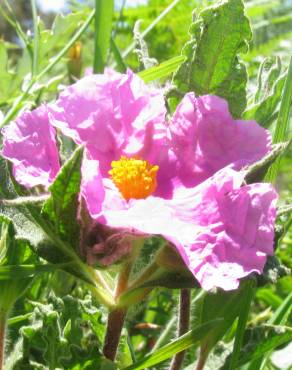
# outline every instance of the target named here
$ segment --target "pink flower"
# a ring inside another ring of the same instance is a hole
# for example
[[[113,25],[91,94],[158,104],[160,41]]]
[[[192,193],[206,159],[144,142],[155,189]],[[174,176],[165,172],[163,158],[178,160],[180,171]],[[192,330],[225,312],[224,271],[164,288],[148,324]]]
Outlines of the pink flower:
[[[276,193],[269,184],[243,185],[244,172],[237,172],[245,165],[253,162],[264,156],[271,148],[270,134],[253,121],[233,120],[223,99],[215,96],[196,97],[192,94],[186,94],[169,123],[165,120],[166,112],[162,91],[147,87],[132,71],[122,75],[108,70],[104,75],[87,76],[65,90],[56,102],[48,107],[50,123],[61,130],[63,134],[70,137],[78,144],[85,144],[86,150],[82,166],[82,181],[81,192],[91,216],[97,222],[112,228],[120,228],[145,235],[161,235],[176,247],[190,270],[205,290],[220,287],[226,290],[235,289],[239,283],[239,279],[253,272],[261,273],[268,255],[273,253]],[[23,137],[24,142],[31,142],[35,129],[31,124],[31,119],[22,119],[30,133]],[[35,167],[35,177],[39,176],[40,169],[37,162],[32,159],[25,165]],[[7,152],[5,137],[3,154],[12,161],[16,156],[13,151]],[[56,147],[55,140],[47,135],[48,144]],[[22,181],[30,186],[30,177]],[[18,151],[19,145],[16,141],[13,150]],[[19,169],[15,164],[14,169],[17,177]],[[53,170],[52,160],[46,164]],[[42,162],[48,158],[43,154]],[[31,116],[38,114],[36,109]]]
[[[43,105],[32,112],[23,112],[17,120],[4,128],[2,132],[4,138],[2,156],[10,160],[13,164],[13,172],[16,179],[19,183],[29,188],[38,185],[42,185],[46,187],[52,182],[60,169],[58,152],[55,137],[55,130],[50,124],[48,119],[47,108]]]

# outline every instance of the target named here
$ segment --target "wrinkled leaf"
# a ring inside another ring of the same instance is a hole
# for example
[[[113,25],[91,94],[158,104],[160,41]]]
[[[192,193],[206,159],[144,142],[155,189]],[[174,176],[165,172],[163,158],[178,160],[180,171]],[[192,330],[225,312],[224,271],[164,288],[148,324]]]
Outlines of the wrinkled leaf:
[[[77,251],[79,244],[79,234],[80,232],[79,225],[77,221],[78,203],[78,198],[80,189],[81,175],[80,170],[83,151],[83,148],[78,148],[73,154],[71,158],[67,161],[60,171],[52,185],[50,185],[49,189],[51,193],[51,197],[47,200],[43,206],[42,212],[47,215],[49,220],[53,223],[56,232],[60,237],[61,239],[67,242]]]
[[[243,117],[245,119],[254,119],[262,126],[266,128],[270,126],[276,119],[278,114],[278,107],[280,103],[286,75],[280,75],[281,67],[279,58],[269,58],[264,60],[260,68],[258,79],[258,87],[254,97],[254,101],[249,104],[249,108],[244,112]]]
[[[203,10],[194,21],[190,29],[190,40],[185,46],[182,53],[187,59],[178,70],[174,77],[173,82],[181,92],[185,93],[189,91],[194,91],[197,95],[212,94],[220,96],[224,98],[228,101],[230,109],[234,117],[240,117],[246,106],[246,90],[247,74],[246,69],[242,62],[239,60],[238,53],[246,52],[248,43],[251,37],[251,31],[249,22],[244,13],[244,6],[241,0],[227,0]]]

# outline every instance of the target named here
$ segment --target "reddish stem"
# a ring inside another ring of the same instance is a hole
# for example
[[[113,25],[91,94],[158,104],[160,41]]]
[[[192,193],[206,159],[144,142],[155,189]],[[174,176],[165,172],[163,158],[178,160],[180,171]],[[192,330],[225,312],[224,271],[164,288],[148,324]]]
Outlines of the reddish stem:
[[[184,334],[189,330],[190,312],[190,307],[191,297],[190,290],[188,289],[181,289],[180,296],[179,322],[178,336],[182,336]],[[170,370],[177,370],[181,369],[185,355],[185,351],[183,351],[176,354],[173,359],[170,368]]]
[[[103,353],[105,357],[114,362],[116,356],[121,334],[123,327],[127,311],[126,307],[125,309],[117,308],[109,312],[108,316],[106,333],[104,342]],[[129,278],[132,266],[131,262],[124,265],[120,273],[117,284],[115,294],[116,299],[127,289],[128,283]]]
[[[124,322],[126,314],[125,310],[116,309],[116,310],[111,311],[108,315],[107,327],[106,334],[104,342],[103,353],[105,357],[114,362],[116,355],[117,351]]]

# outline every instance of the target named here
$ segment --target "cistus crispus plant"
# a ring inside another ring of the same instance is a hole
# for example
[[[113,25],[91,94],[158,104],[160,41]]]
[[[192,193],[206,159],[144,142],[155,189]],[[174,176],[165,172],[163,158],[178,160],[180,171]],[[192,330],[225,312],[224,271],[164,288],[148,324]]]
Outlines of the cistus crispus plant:
[[[176,52],[177,56],[157,64],[151,57],[151,39],[148,46],[145,37],[179,2],[173,1],[144,32],[140,33],[140,22],[134,26],[134,44],[122,52],[119,46],[125,7],[118,13],[112,1],[96,0],[94,9],[90,10],[83,4],[65,16],[57,16],[50,32],[45,29],[39,18],[36,3],[31,0],[33,34],[25,33],[7,1],[0,13],[16,29],[22,55],[11,53],[11,62],[3,58],[4,101],[1,123],[0,278],[0,369],[204,369],[273,369],[273,351],[286,346],[292,338],[289,318],[292,296],[276,296],[278,278],[283,277],[289,287],[289,255],[277,251],[288,247],[284,237],[289,234],[291,208],[282,162],[289,166],[289,116],[292,92],[291,83],[292,67],[282,67],[279,58],[265,59],[258,68],[257,83],[251,68],[239,58],[252,44],[251,27],[242,0],[227,0],[207,6],[194,1],[194,11],[185,46]],[[263,309],[263,291],[269,294],[271,308]],[[138,61],[126,57],[132,50],[138,55]],[[6,56],[7,46],[3,40],[0,51]],[[19,78],[24,69],[27,73],[23,83]]]

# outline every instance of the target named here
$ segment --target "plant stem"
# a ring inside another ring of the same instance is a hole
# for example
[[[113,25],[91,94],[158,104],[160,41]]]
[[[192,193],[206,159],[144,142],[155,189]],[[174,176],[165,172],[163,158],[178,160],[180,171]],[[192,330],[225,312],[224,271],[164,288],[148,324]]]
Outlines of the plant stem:
[[[112,361],[115,359],[117,351],[124,322],[126,314],[126,310],[120,309],[116,309],[108,313],[107,329],[103,349],[103,353],[106,358]]]
[[[199,360],[197,364],[196,369],[197,370],[203,370],[205,363],[206,358],[205,357],[201,357],[200,355]]]
[[[178,335],[179,337],[186,333],[189,329],[190,315],[190,311],[191,293],[189,289],[181,289],[180,294],[180,299],[179,318],[179,322]],[[184,351],[177,353],[174,357],[171,363],[170,370],[177,370],[181,369],[185,355],[185,351]]]
[[[0,308],[0,370],[4,370],[4,352],[5,338],[6,320],[6,315],[3,311],[2,313]]]
[[[104,342],[103,353],[106,358],[112,361],[115,359],[120,339],[121,334],[123,327],[127,311],[127,308],[116,308],[109,312],[108,316],[106,333]],[[120,272],[116,288],[115,295],[116,301],[122,293],[127,289],[129,277],[131,272],[132,262],[127,262],[122,268]]]

